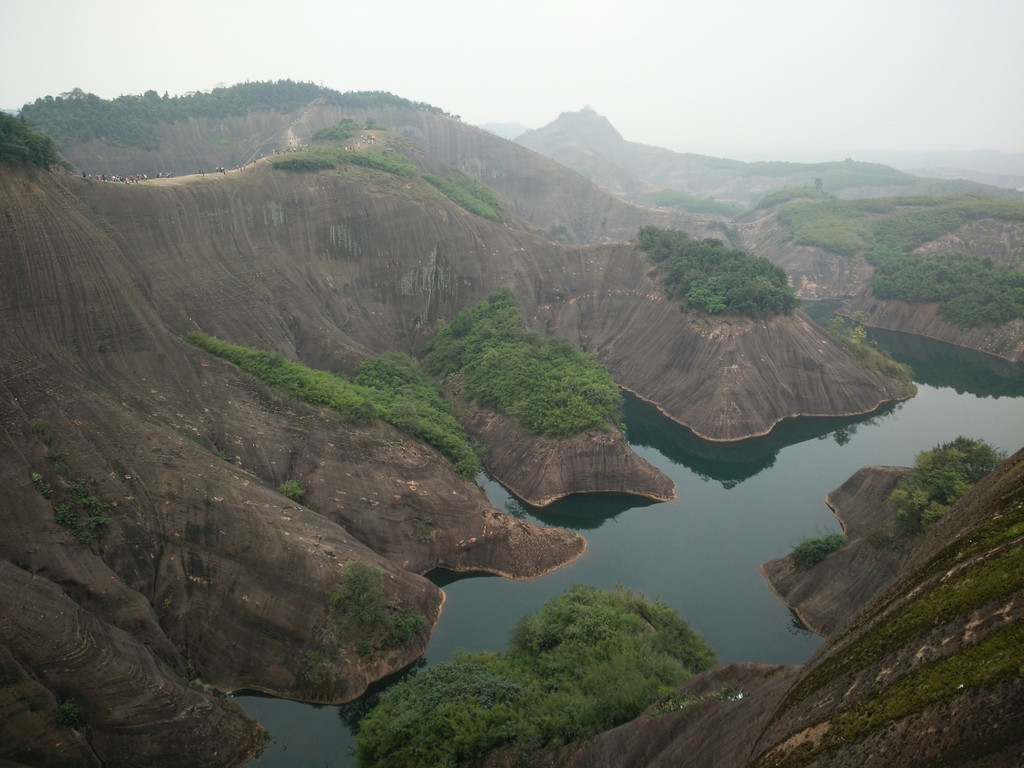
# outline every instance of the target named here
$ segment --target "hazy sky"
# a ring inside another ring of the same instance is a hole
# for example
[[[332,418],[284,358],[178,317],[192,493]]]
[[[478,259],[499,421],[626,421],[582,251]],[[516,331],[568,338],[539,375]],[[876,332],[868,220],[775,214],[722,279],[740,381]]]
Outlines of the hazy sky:
[[[744,158],[803,159],[815,154],[838,159],[871,149],[1024,151],[1024,0],[638,0],[615,2],[600,0],[342,0],[293,2],[254,0],[0,0],[0,107],[9,108],[79,87],[105,98],[153,90],[178,94],[246,81],[290,79],[316,82],[337,90],[384,90],[443,108],[470,123],[515,122],[538,128],[565,112],[588,106],[607,117],[626,139],[675,149]]]

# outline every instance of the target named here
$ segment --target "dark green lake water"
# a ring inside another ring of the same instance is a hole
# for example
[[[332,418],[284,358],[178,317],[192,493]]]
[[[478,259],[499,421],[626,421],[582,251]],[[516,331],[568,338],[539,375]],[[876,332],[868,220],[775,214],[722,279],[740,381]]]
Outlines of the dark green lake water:
[[[632,396],[626,401],[627,440],[636,452],[670,476],[677,485],[677,501],[651,504],[616,495],[575,496],[541,511],[523,506],[494,481],[480,479],[495,506],[536,523],[570,527],[585,536],[590,548],[578,561],[530,583],[436,572],[430,575],[448,594],[444,611],[421,665],[450,661],[456,649],[504,650],[508,631],[522,617],[576,582],[609,588],[618,583],[669,603],[716,649],[720,662],[804,663],[822,640],[798,626],[789,610],[774,596],[758,571],[759,563],[785,555],[803,538],[841,530],[822,498],[865,465],[912,466],[915,454],[960,435],[983,439],[1011,454],[1024,445],[1024,368],[927,340],[888,333],[872,333],[872,338],[914,367],[919,390],[917,397],[862,419],[800,419],[781,425],[768,437],[728,446],[700,441]],[[270,730],[272,740],[263,756],[247,764],[251,768],[353,767],[351,731],[373,698],[342,707],[318,707],[261,696],[238,695],[235,701]]]

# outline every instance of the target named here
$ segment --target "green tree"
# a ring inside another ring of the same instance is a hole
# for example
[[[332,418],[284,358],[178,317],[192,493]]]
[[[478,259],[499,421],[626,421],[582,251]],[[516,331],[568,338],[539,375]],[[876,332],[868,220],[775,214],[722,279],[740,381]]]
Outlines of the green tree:
[[[916,456],[913,471],[898,483],[889,498],[888,505],[906,531],[913,533],[928,529],[947,512],[950,507],[974,485],[1005,460],[1006,454],[981,440],[959,436],[952,441],[935,446],[932,450],[922,451]]]
[[[639,245],[659,266],[662,284],[669,298],[681,300],[680,307],[683,311],[707,314],[730,313],[761,319],[791,314],[798,302],[784,271],[767,260],[728,247],[720,240],[712,238],[697,240],[678,230],[665,230],[649,226],[640,229]]]
[[[406,768],[467,765],[500,745],[512,745],[528,761],[531,748],[556,745],[606,730],[633,717],[695,673],[715,664],[715,652],[664,603],[646,601],[643,596],[621,588],[612,591],[576,586],[545,603],[535,615],[523,619],[510,634],[510,647],[505,653],[458,653],[454,662],[436,665],[400,682],[381,697],[379,705],[362,720],[356,742],[360,766]]]
[[[565,339],[548,337],[526,330],[518,304],[510,289],[504,288],[456,316],[450,325],[442,325],[424,352],[428,372],[441,377],[462,374],[463,394],[470,400],[512,416],[527,432],[555,437],[568,437],[591,429],[604,430],[620,421],[621,393],[607,372],[594,356],[578,351]]]
[[[337,635],[344,641],[356,644],[358,651],[362,656],[401,647],[422,631],[426,623],[425,616],[410,608],[402,608],[390,602],[385,590],[387,581],[385,573],[380,569],[362,562],[353,560],[344,565],[337,588],[331,592],[329,600],[331,615]]]
[[[75,727],[80,723],[80,716],[76,703],[70,699],[61,703],[57,709],[56,718],[59,724]]]
[[[0,163],[21,164],[46,167],[50,164],[58,164],[67,167],[66,163],[59,158],[52,139],[33,130],[23,117],[13,117],[0,111]]]

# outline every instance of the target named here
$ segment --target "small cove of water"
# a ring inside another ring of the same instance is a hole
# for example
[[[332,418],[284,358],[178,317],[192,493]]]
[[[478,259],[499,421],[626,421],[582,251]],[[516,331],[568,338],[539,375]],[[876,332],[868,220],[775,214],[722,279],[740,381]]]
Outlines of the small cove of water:
[[[588,538],[588,552],[579,560],[543,578],[528,582],[436,572],[430,575],[448,594],[444,612],[420,666],[452,660],[455,650],[504,650],[509,629],[549,598],[577,582],[606,588],[621,584],[668,603],[717,650],[720,663],[740,661],[803,664],[823,641],[800,627],[789,610],[774,596],[757,570],[760,563],[786,554],[803,538],[841,530],[822,498],[865,465],[911,466],[916,454],[959,435],[981,438],[1011,454],[1024,444],[1024,368],[934,342],[891,334],[871,334],[898,357],[915,367],[919,395],[863,419],[798,419],[779,426],[770,436],[732,445],[708,444],[661,416],[654,408],[628,395],[626,404],[627,440],[637,453],[669,475],[677,485],[677,501],[656,504],[616,495],[575,496],[540,511],[521,504],[496,483],[482,476],[481,482],[496,507],[539,524],[570,527]],[[263,696],[235,696],[241,706],[270,730],[273,739],[263,756],[247,764],[252,767],[353,766],[351,733],[361,714],[373,703],[370,696],[345,707],[316,707]]]

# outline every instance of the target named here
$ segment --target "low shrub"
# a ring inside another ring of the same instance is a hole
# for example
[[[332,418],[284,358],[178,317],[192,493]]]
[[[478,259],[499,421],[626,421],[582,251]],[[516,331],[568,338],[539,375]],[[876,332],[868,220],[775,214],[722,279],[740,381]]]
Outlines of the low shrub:
[[[301,503],[306,493],[306,489],[297,481],[293,479],[287,479],[278,486],[278,491],[290,499],[296,502]]]
[[[847,540],[843,533],[835,533],[824,537],[816,538],[806,538],[793,549],[792,556],[798,568],[805,570],[810,568],[822,561],[830,554],[846,546]]]
[[[427,622],[423,615],[410,609],[399,608],[390,604],[384,588],[386,582],[385,573],[378,568],[355,560],[345,563],[338,586],[330,595],[330,611],[336,634],[341,640],[357,644],[357,652],[364,656],[402,647],[420,633]]]
[[[77,706],[74,701],[69,700],[63,702],[58,706],[56,716],[57,722],[63,725],[74,727],[80,723],[80,715]]]

